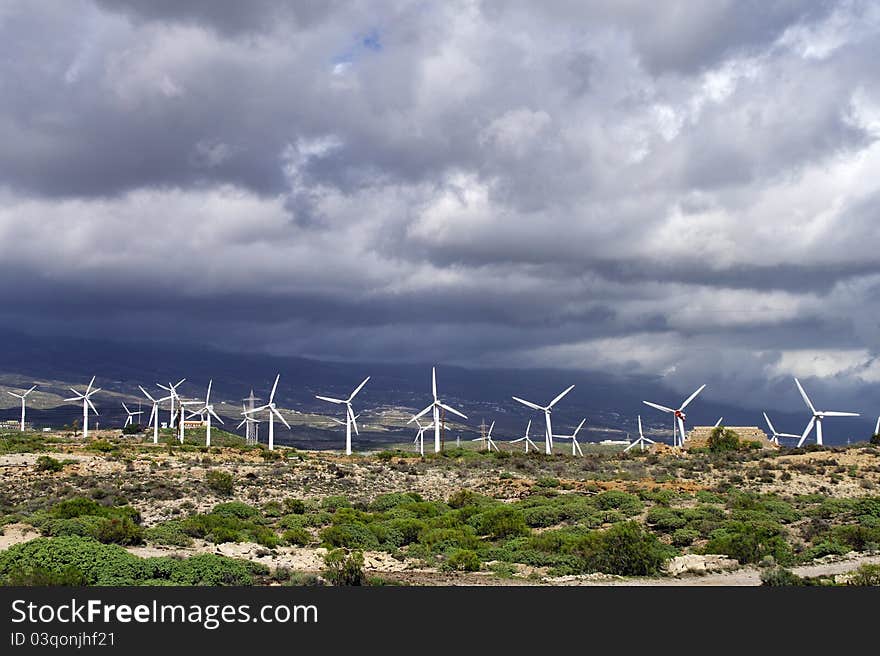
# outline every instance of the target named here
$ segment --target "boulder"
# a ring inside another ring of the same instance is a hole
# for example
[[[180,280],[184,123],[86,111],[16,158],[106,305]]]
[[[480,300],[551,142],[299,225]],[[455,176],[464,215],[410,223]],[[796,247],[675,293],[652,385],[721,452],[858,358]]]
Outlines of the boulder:
[[[700,555],[696,554],[688,554],[672,558],[666,563],[665,570],[671,576],[679,576],[689,574],[703,574],[733,570],[739,568],[739,562],[725,555],[713,554]]]

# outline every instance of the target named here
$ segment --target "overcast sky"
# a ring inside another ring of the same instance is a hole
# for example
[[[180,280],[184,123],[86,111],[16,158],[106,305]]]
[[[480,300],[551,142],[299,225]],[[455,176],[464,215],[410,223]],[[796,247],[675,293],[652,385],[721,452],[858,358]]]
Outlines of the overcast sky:
[[[438,361],[476,366],[566,367],[663,376],[684,394],[706,381],[710,398],[801,409],[790,375],[811,379],[815,390],[870,413],[880,393],[880,203],[880,6],[877,2],[724,1],[457,1],[371,2],[254,0],[3,0],[0,9],[0,323],[37,332],[168,340],[333,359]]]

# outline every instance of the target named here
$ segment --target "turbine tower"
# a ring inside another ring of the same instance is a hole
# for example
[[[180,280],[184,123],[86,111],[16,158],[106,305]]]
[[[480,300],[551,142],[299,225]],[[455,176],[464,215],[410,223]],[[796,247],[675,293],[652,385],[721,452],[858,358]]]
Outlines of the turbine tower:
[[[641,451],[644,451],[646,443],[655,444],[656,442],[645,437],[643,433],[641,418],[639,414],[638,417],[639,438],[633,442],[628,446],[624,450],[625,453],[637,445],[639,445]]]
[[[123,401],[121,404],[127,414],[127,417],[124,423],[123,429],[124,428],[134,423],[134,416],[143,414],[142,411],[136,411],[132,412]]]
[[[682,446],[686,438],[684,421],[686,416],[684,410],[703,390],[707,386],[704,384],[694,392],[691,396],[686,399],[678,409],[674,409],[647,401],[643,401],[646,405],[665,412],[673,414],[673,446]],[[680,441],[677,440],[676,433],[676,426],[680,432]]]
[[[148,424],[153,423],[153,443],[158,445],[159,418],[158,416],[160,403],[173,398],[171,395],[157,399],[150,394],[141,386],[138,387],[142,392],[152,403],[152,408],[149,419]]]
[[[801,437],[800,435],[781,433],[777,432],[766,412],[762,412],[764,418],[771,432],[771,441],[777,445],[779,445],[779,437],[784,437],[797,439]]]
[[[220,417],[214,412],[214,405],[210,403],[210,398],[212,383],[212,378],[209,382],[206,394],[204,406],[199,410],[195,411],[193,414],[204,415],[206,422],[206,446],[211,447],[211,418],[214,417],[220,424],[224,423]]]
[[[500,451],[498,447],[492,439],[492,431],[496,422],[494,420],[489,427],[488,431],[485,436],[481,436],[477,438],[472,439],[471,441],[485,441],[486,445],[486,450],[491,452],[493,447],[496,451]]]
[[[467,420],[467,416],[442,402],[438,398],[436,374],[436,367],[432,367],[432,388],[433,400],[431,404],[408,421],[409,424],[433,410],[434,443],[435,454],[441,452],[441,427],[440,410],[443,409]]]
[[[346,455],[352,455],[351,442],[351,435],[352,427],[354,427],[355,433],[359,435],[356,419],[351,403],[353,399],[370,379],[370,375],[363,380],[345,400],[331,397],[316,395],[316,398],[336,404],[344,404],[346,407],[346,419],[345,423],[346,429]]]
[[[83,404],[83,437],[85,440],[88,436],[88,412],[90,408],[97,417],[98,413],[91,400],[91,396],[98,392],[102,388],[92,388],[95,380],[95,376],[93,376],[87,388],[85,393],[81,393],[74,389],[69,387],[77,396],[69,398],[64,401],[77,401],[81,400]]]
[[[572,456],[575,456],[579,454],[583,457],[583,453],[579,444],[577,441],[576,437],[578,433],[581,429],[586,421],[586,418],[584,418],[577,427],[571,435],[555,435],[554,437],[562,439],[572,439]]]
[[[281,375],[277,373],[267,404],[253,409],[246,410],[242,413],[246,418],[256,413],[264,410],[268,410],[268,442],[269,450],[274,450],[274,418],[277,417],[290,430],[289,425],[277,409],[276,405],[274,402],[274,397],[278,384]]]
[[[38,385],[33,385],[31,388],[21,394],[18,394],[14,392],[8,391],[8,395],[9,394],[21,400],[21,408],[20,429],[21,433],[25,431],[26,399],[27,395],[34,391]]]
[[[542,406],[520,398],[516,396],[512,397],[514,400],[532,409],[543,411],[545,416],[545,452],[548,456],[552,453],[553,439],[551,416],[553,406],[571,391],[575,385],[571,385],[550,402],[547,406]]]
[[[528,454],[530,445],[534,448],[536,452],[540,450],[538,448],[535,444],[529,437],[530,428],[532,421],[531,418],[528,422],[524,436],[514,440],[510,441],[510,444],[514,444],[520,442],[525,442],[525,453]]]
[[[416,419],[418,430],[415,438],[413,444],[419,443],[419,451],[421,456],[424,457],[424,433],[428,430],[433,428],[432,424],[423,425]]]
[[[823,440],[822,421],[827,417],[856,417],[861,416],[857,413],[832,411],[820,411],[816,410],[799,381],[795,377],[796,384],[806,404],[812,413],[812,416],[799,441],[796,447],[801,447],[805,441],[815,425],[816,429],[816,442],[819,446],[823,444]]]
[[[165,398],[170,398],[171,402],[169,425],[171,429],[175,429],[175,419],[176,415],[175,402],[179,397],[177,394],[176,389],[187,379],[183,378],[175,384],[168,383],[168,387],[157,383],[158,387],[168,392],[170,396]]]

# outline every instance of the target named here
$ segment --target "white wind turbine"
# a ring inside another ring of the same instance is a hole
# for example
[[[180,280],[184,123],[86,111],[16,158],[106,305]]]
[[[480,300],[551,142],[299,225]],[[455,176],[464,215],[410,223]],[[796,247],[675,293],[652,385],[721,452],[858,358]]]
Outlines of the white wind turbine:
[[[551,417],[552,407],[573,389],[575,385],[571,385],[550,402],[547,406],[543,406],[527,401],[516,396],[512,397],[516,401],[533,409],[543,411],[545,415],[545,452],[548,456],[552,453],[553,439]]]
[[[520,442],[525,442],[525,453],[529,453],[529,448],[530,444],[534,448],[536,452],[539,450],[535,443],[531,440],[529,436],[530,428],[532,421],[531,418],[528,422],[526,430],[524,436],[514,440],[510,441],[510,444],[514,444]]]
[[[645,437],[643,433],[642,424],[640,415],[638,415],[639,438],[633,442],[623,450],[626,452],[637,445],[639,445],[641,451],[644,451],[646,443],[656,444],[656,442]]]
[[[424,433],[428,430],[432,429],[434,425],[430,424],[424,425],[416,419],[416,423],[418,427],[417,433],[413,443],[419,443],[419,451],[421,456],[424,456]]]
[[[21,400],[21,407],[20,430],[23,433],[25,429],[26,397],[32,392],[36,389],[37,385],[33,385],[31,388],[21,394],[18,394],[14,392],[8,391],[8,395],[9,394]]]
[[[647,401],[642,401],[647,405],[654,408],[668,413],[672,413],[674,417],[673,436],[673,446],[682,446],[686,438],[684,420],[686,416],[684,410],[703,390],[707,386],[704,384],[694,392],[691,396],[686,399],[678,409],[674,409]],[[676,426],[680,432],[680,442],[676,436]]]
[[[571,435],[555,435],[554,437],[562,439],[572,439],[572,456],[579,454],[583,457],[583,453],[579,444],[577,441],[576,436],[583,426],[587,418],[583,418],[577,427]]]
[[[141,411],[132,412],[123,401],[121,404],[127,414],[127,417],[124,424],[123,428],[124,428],[134,423],[134,416],[143,414]]]
[[[267,404],[253,409],[248,409],[241,413],[246,417],[264,410],[268,410],[268,444],[269,450],[274,450],[274,418],[277,416],[286,427],[290,429],[289,425],[277,409],[276,405],[274,402],[274,397],[278,384],[281,375],[277,373]]]
[[[861,416],[857,413],[830,411],[820,411],[816,410],[799,381],[795,378],[796,384],[805,402],[812,413],[812,417],[799,440],[797,447],[801,447],[805,441],[815,425],[816,429],[816,442],[819,446],[823,444],[823,439],[822,422],[825,417],[854,417]]]
[[[716,428],[720,426],[723,420],[723,416],[716,421],[716,422],[713,427]]]
[[[148,425],[152,423],[153,425],[153,443],[158,445],[159,418],[158,416],[160,403],[173,398],[173,394],[168,396],[156,399],[141,386],[139,384],[139,388],[152,404],[152,408],[148,422]]]
[[[440,430],[441,430],[440,411],[441,409],[445,410],[465,419],[467,419],[466,415],[441,402],[438,398],[436,375],[436,367],[432,367],[432,386],[433,400],[431,404],[407,422],[411,423],[424,415],[430,411],[433,411],[433,419],[432,423],[434,428],[435,453],[439,453],[441,449]]]
[[[492,439],[492,431],[496,422],[494,420],[491,424],[485,437],[481,436],[470,441],[485,441],[486,445],[486,450],[491,451],[493,447],[496,451],[500,451],[498,447]]]
[[[74,389],[70,388],[77,396],[69,398],[64,401],[77,401],[82,400],[83,406],[83,438],[88,438],[88,412],[90,407],[96,416],[99,414],[96,409],[91,400],[91,396],[98,392],[101,388],[92,389],[95,379],[94,375],[89,384],[85,393],[81,393]]]
[[[177,394],[176,389],[187,379],[183,378],[175,384],[168,383],[168,386],[157,384],[157,386],[166,391],[169,392],[169,397],[171,401],[171,405],[169,423],[169,428],[174,429],[175,427],[175,419],[176,415],[175,402],[179,397]],[[181,419],[183,418],[181,410]]]
[[[357,386],[346,400],[317,395],[316,398],[336,404],[344,404],[346,407],[346,419],[345,423],[346,429],[346,455],[352,455],[351,442],[351,431],[353,426],[356,434],[359,435],[359,431],[356,422],[356,418],[351,403],[353,399],[365,385],[369,381],[370,377],[368,376]]]
[[[771,441],[779,446],[779,437],[795,438],[796,439],[800,438],[800,435],[781,433],[777,432],[766,412],[762,412],[764,418],[771,432]]]
[[[214,412],[214,405],[210,403],[210,398],[212,383],[212,378],[209,382],[206,394],[205,403],[201,409],[194,412],[193,415],[201,415],[205,417],[206,423],[206,446],[211,447],[211,418],[213,417],[222,424],[224,423],[220,417]]]

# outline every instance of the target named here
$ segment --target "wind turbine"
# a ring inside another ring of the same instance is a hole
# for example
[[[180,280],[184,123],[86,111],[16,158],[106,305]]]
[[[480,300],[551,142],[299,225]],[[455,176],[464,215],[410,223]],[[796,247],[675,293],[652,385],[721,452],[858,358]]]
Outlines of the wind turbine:
[[[683,411],[688,405],[692,401],[702,392],[706,385],[704,384],[694,392],[691,396],[687,398],[677,410],[647,401],[643,401],[646,405],[674,415],[673,438],[673,446],[682,446],[686,437],[684,420],[686,416]],[[680,442],[677,443],[676,434],[676,425],[680,432]]]
[[[720,426],[723,420],[723,416],[716,421],[716,422],[713,427],[716,428]]]
[[[268,446],[270,451],[274,449],[274,417],[277,417],[290,430],[289,425],[277,409],[276,405],[274,402],[274,397],[280,377],[280,373],[277,374],[267,403],[262,406],[252,409],[245,410],[242,414],[246,417],[254,413],[264,410],[268,410]]]
[[[800,435],[793,434],[781,433],[777,432],[766,412],[762,412],[764,418],[771,432],[771,441],[779,446],[779,437],[800,438]]]
[[[316,398],[336,404],[344,404],[346,407],[346,419],[345,423],[346,429],[346,455],[352,455],[351,442],[351,431],[353,426],[356,434],[359,435],[355,415],[353,411],[351,403],[353,399],[370,379],[368,375],[355,389],[346,400],[317,395]]]
[[[165,398],[171,398],[171,405],[169,425],[171,429],[175,429],[175,418],[176,414],[175,409],[175,400],[180,398],[175,390],[187,379],[183,378],[175,384],[168,383],[168,387],[157,383],[157,386],[169,392],[170,396]],[[181,412],[181,421],[183,418]]]
[[[861,416],[857,413],[830,411],[820,411],[816,410],[797,378],[794,378],[796,384],[805,402],[813,415],[802,435],[796,447],[801,447],[805,441],[815,425],[816,429],[816,442],[819,446],[823,444],[822,420],[826,417],[854,417]]]
[[[640,415],[638,415],[639,438],[633,442],[628,446],[624,450],[625,453],[635,446],[639,445],[641,451],[644,451],[646,443],[656,444],[656,442],[645,437],[643,433],[642,424]]]
[[[96,409],[91,400],[91,396],[98,392],[101,388],[92,389],[95,379],[94,375],[89,384],[85,393],[81,393],[74,389],[69,387],[77,396],[69,398],[64,401],[75,401],[82,400],[83,406],[83,437],[85,440],[88,436],[88,412],[90,407],[96,416],[99,414]]]
[[[123,401],[122,406],[127,414],[127,417],[124,424],[123,428],[124,428],[134,423],[134,416],[143,414],[142,411],[138,411],[134,412],[129,409]]]
[[[553,438],[551,418],[552,407],[573,389],[575,385],[571,385],[550,402],[547,406],[542,406],[525,400],[515,396],[511,397],[516,401],[530,408],[543,411],[545,415],[545,453],[549,456],[552,452]]]
[[[441,402],[438,398],[436,375],[436,367],[432,367],[432,386],[433,400],[431,404],[412,418],[406,423],[411,423],[429,412],[433,410],[433,419],[432,423],[434,428],[435,453],[439,453],[441,449],[440,436],[441,421],[440,420],[440,408],[466,419],[466,415]]]
[[[571,435],[555,435],[554,437],[562,439],[572,439],[572,456],[579,454],[583,457],[583,453],[579,444],[577,441],[576,436],[583,426],[587,418],[583,418],[577,427]]]
[[[492,439],[491,435],[496,421],[493,421],[490,426],[486,435],[485,438],[483,436],[470,440],[473,441],[486,441],[486,450],[491,451],[493,447],[496,451],[500,451],[496,444]]]
[[[416,436],[413,443],[419,443],[419,447],[420,455],[424,457],[424,433],[434,427],[432,424],[423,425],[417,419],[416,421],[418,429]]]
[[[156,399],[141,386],[139,384],[139,388],[142,392],[152,403],[152,408],[148,422],[153,424],[153,443],[158,445],[159,418],[158,416],[160,403],[173,398],[172,395]]]
[[[536,452],[540,450],[538,448],[535,444],[529,437],[529,432],[532,421],[531,418],[528,422],[526,430],[524,436],[514,440],[510,441],[510,444],[521,442],[525,442],[525,453],[529,453],[529,448],[530,444],[534,448]]]
[[[25,424],[26,402],[25,400],[28,394],[32,392],[36,389],[37,385],[33,385],[31,388],[21,394],[18,394],[14,392],[8,391],[8,395],[9,394],[21,400],[21,408],[20,431],[23,432],[25,431]]]
[[[206,394],[205,403],[201,409],[194,412],[193,414],[203,415],[206,420],[206,446],[211,447],[211,420],[212,416],[222,424],[224,423],[220,417],[215,413],[213,404],[210,403],[210,398],[212,383],[212,378],[209,382]]]

